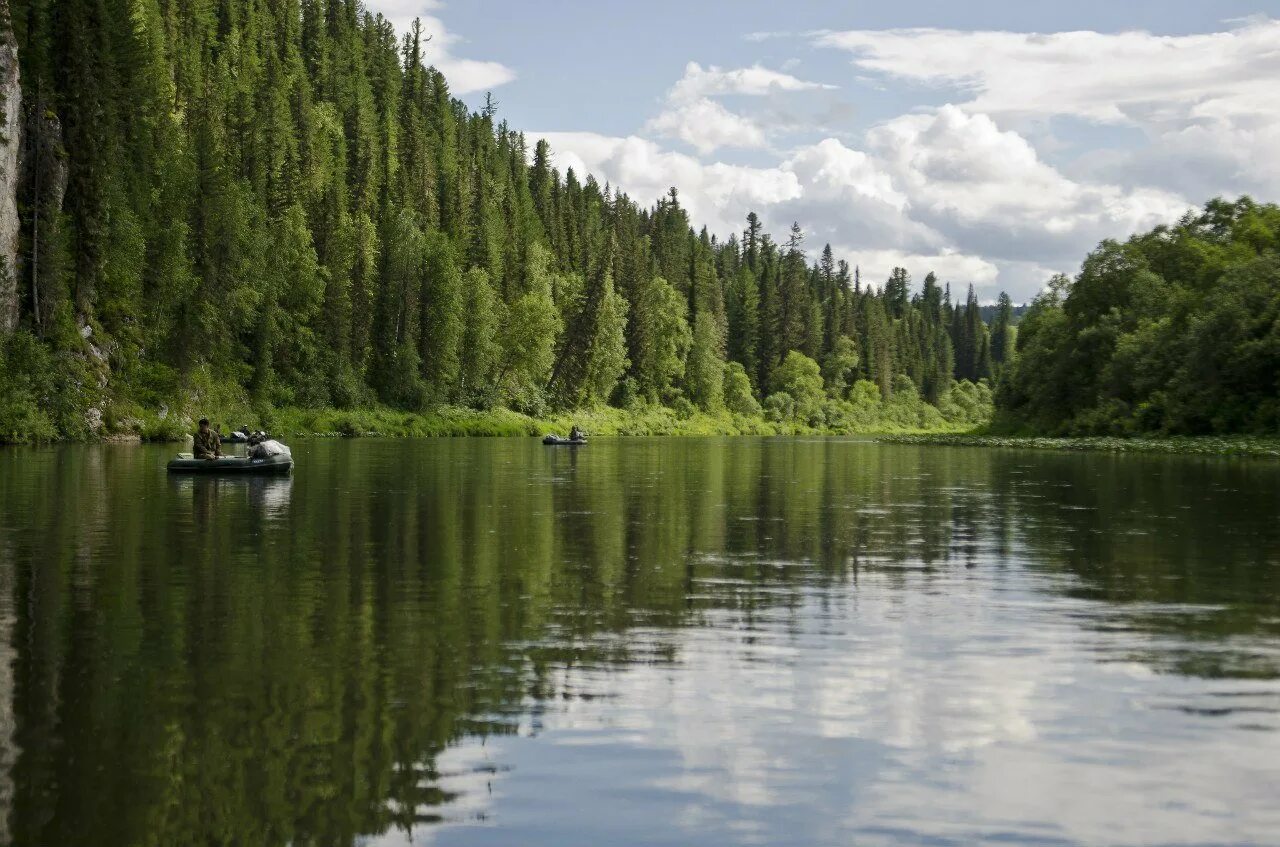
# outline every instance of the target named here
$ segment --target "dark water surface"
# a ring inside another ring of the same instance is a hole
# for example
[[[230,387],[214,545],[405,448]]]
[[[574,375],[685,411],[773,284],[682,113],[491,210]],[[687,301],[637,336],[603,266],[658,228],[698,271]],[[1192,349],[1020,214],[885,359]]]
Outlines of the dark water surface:
[[[299,441],[293,479],[168,479],[162,465],[173,448],[117,446],[0,450],[0,713],[0,840],[20,845],[475,845],[1280,844],[1280,462],[889,446],[838,440],[600,440],[583,449],[545,448],[531,440]]]

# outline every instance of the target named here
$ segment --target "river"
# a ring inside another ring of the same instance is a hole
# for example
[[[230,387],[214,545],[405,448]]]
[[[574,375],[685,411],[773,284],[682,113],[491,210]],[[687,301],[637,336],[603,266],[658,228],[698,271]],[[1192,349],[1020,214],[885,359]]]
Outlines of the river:
[[[0,840],[20,845],[481,845],[1280,844],[1280,461],[880,445],[851,439],[600,439],[583,448],[545,448],[534,439],[310,440],[293,443],[297,469],[290,479],[168,478],[163,465],[173,448],[104,445],[0,450]]]

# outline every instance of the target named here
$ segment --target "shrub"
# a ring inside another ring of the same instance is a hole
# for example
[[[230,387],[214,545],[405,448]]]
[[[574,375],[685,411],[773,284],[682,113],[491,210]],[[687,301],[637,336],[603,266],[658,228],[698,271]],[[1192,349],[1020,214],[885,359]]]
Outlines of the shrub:
[[[754,396],[750,380],[743,366],[737,362],[730,362],[725,366],[724,387],[724,400],[726,408],[732,413],[751,417],[755,417],[763,414],[761,406]]]
[[[29,333],[21,331],[11,337],[0,350],[0,443],[29,443],[55,440],[60,434],[55,418],[49,414],[49,405],[55,394],[53,376],[57,373],[54,358],[47,347]]]
[[[767,419],[776,423],[786,423],[794,420],[796,407],[794,399],[789,393],[780,391],[769,396],[765,401],[764,408]]]
[[[801,353],[793,350],[789,352],[775,373],[775,391],[785,393],[793,398],[794,406],[792,418],[799,419],[811,424],[819,423],[821,419],[824,388],[820,369],[818,363]]]

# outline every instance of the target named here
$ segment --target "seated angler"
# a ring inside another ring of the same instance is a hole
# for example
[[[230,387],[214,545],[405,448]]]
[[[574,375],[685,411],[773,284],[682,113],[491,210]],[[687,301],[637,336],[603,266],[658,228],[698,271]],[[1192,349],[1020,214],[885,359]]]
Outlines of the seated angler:
[[[216,460],[222,456],[219,436],[211,429],[207,418],[202,418],[199,422],[199,428],[194,437],[194,445],[193,453],[196,459]]]

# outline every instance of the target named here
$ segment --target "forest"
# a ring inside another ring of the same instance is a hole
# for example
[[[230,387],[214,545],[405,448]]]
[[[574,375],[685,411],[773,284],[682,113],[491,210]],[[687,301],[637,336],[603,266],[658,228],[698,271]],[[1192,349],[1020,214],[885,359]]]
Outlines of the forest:
[[[1147,433],[1174,435],[1280,434],[1280,207],[1243,198],[1233,202],[1217,199],[1173,226],[1162,226],[1121,243],[1106,241],[1086,259],[1075,281],[1059,275],[1033,303],[1019,325],[1016,359],[1002,376],[997,393],[997,429],[1061,435],[1131,435]]]
[[[588,409],[663,421],[698,419],[703,431],[921,431],[985,426],[1010,433],[1087,434],[1276,432],[1280,427],[1277,257],[1280,210],[1248,200],[1215,201],[1178,224],[1097,248],[1074,281],[1059,275],[1024,313],[1003,294],[993,306],[928,274],[917,283],[902,267],[877,281],[806,239],[799,222],[779,236],[746,209],[741,233],[711,233],[690,218],[676,187],[654,202],[556,165],[554,150],[502,122],[493,99],[472,112],[430,63],[431,43],[417,24],[403,35],[356,0],[0,0],[0,85],[4,109],[0,155],[0,443],[122,435],[177,438],[203,413],[225,423],[277,419],[289,410],[470,414],[514,418],[526,429]],[[333,428],[357,432],[350,414]]]
[[[807,245],[798,223],[778,240],[746,209],[742,233],[712,234],[689,219],[676,188],[652,205],[555,163],[554,151],[500,121],[494,101],[471,112],[430,64],[430,43],[417,25],[403,34],[353,0],[11,0],[11,48],[16,51],[21,113],[12,120],[23,147],[15,188],[18,247],[1,275],[0,441],[81,438],[120,431],[175,435],[199,414],[267,416],[273,408],[507,409],[533,416],[604,406],[755,419],[832,431],[967,426],[990,416],[992,379],[1011,350],[1011,303],[987,327],[971,289],[961,304],[930,273],[917,292],[904,268],[873,285],[826,247]]]

